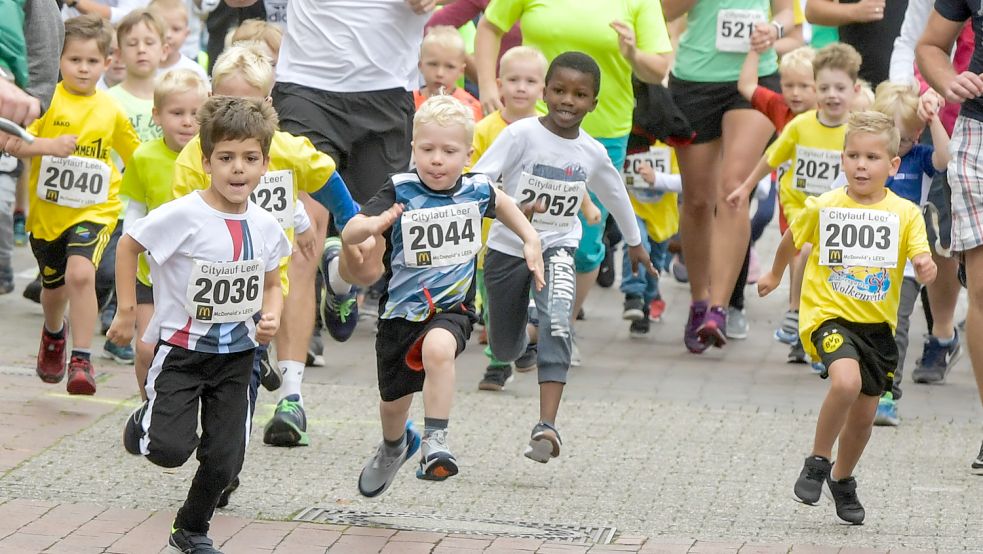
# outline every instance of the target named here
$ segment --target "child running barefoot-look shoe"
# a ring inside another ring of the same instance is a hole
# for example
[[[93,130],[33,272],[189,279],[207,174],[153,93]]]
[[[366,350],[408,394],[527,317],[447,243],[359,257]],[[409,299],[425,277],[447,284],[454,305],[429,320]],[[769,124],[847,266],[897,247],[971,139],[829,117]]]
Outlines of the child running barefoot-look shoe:
[[[118,311],[108,335],[117,344],[130,342],[135,324],[137,255],[146,252],[154,287],[155,311],[144,340],[158,344],[145,386],[148,400],[126,420],[123,444],[129,453],[143,456],[159,466],[171,468],[183,465],[197,449],[198,468],[183,506],[178,510],[168,543],[173,552],[209,554],[218,552],[208,537],[209,523],[221,495],[241,469],[250,428],[249,386],[257,344],[268,344],[278,330],[283,298],[280,288],[279,259],[290,254],[290,243],[275,217],[248,200],[268,167],[270,144],[278,122],[274,110],[265,102],[224,96],[210,98],[199,111],[201,146],[204,169],[212,176],[209,188],[164,204],[133,225],[119,242],[117,260]],[[198,439],[199,407],[202,431]]]
[[[771,272],[760,279],[757,287],[762,297],[776,288],[796,249],[809,242],[815,245],[807,261],[801,300],[800,337],[808,354],[823,361],[832,383],[820,410],[813,446],[793,490],[798,501],[815,505],[824,487],[835,504],[837,518],[847,524],[862,524],[866,515],[856,493],[857,484],[853,472],[869,439],[880,394],[891,390],[898,354],[894,339],[905,261],[910,258],[920,283],[932,283],[937,272],[927,242],[924,221],[917,206],[885,189],[885,182],[899,169],[899,134],[892,118],[878,112],[863,112],[850,115],[841,161],[848,185],[807,200],[781,240]],[[838,441],[838,455],[835,465],[831,463],[832,447]]]
[[[45,383],[60,383],[66,375],[66,343],[70,321],[72,344],[66,388],[70,394],[94,394],[96,390],[95,373],[91,361],[91,347],[98,311],[96,292],[96,269],[109,241],[122,208],[119,198],[120,174],[109,152],[116,151],[126,164],[140,142],[124,110],[107,93],[97,90],[97,84],[106,67],[112,39],[111,26],[97,15],[75,17],[65,22],[65,40],[60,62],[62,81],[58,84],[47,112],[29,127],[28,131],[39,138],[32,144],[17,143],[6,146],[9,153],[21,158],[33,158],[28,182],[31,192],[27,228],[31,234],[30,243],[41,273],[43,289],[40,296],[44,319],[36,372]]]
[[[532,221],[543,243],[547,285],[533,294],[539,325],[536,361],[540,387],[540,415],[524,455],[542,464],[559,455],[561,441],[555,422],[571,358],[571,326],[576,288],[574,252],[581,238],[581,225],[576,214],[589,187],[607,207],[623,233],[633,270],[640,264],[655,276],[619,171],[612,164],[603,146],[583,132],[580,126],[585,116],[596,107],[601,75],[599,67],[590,56],[577,52],[565,52],[556,57],[547,71],[544,99],[549,111],[546,116],[519,120],[505,129],[473,169],[503,182],[503,190],[522,204],[545,204],[546,211],[533,214]],[[527,334],[529,294],[534,275],[526,268],[522,238],[496,221],[491,228],[485,262],[485,282],[488,293],[489,344],[494,355],[502,361],[517,361],[532,341]]]
[[[386,286],[380,315],[376,345],[383,440],[363,468],[358,481],[359,493],[370,498],[381,494],[391,485],[399,468],[419,447],[422,451],[417,478],[441,481],[458,473],[457,463],[447,444],[447,427],[454,391],[456,356],[462,352],[478,317],[474,311],[475,257],[481,246],[481,217],[495,217],[521,238],[524,266],[535,278],[537,289],[543,287],[543,260],[538,235],[509,196],[497,192],[487,176],[461,173],[470,160],[474,124],[471,110],[450,96],[433,96],[423,103],[413,118],[413,153],[418,169],[412,173],[396,174],[342,231],[344,272],[357,282],[370,285],[384,275]],[[422,444],[408,417],[414,393],[423,390],[425,429]]]

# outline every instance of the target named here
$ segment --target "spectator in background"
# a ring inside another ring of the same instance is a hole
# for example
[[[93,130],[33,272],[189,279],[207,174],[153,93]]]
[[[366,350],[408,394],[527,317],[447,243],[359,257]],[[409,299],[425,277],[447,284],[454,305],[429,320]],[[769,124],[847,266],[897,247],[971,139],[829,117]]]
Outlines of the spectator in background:
[[[446,25],[459,28],[470,22],[476,21],[487,7],[491,0],[455,0],[434,12],[425,26],[425,33],[429,31],[431,27]],[[511,48],[522,44],[520,26],[517,22],[510,30],[503,35],[498,60],[499,65],[503,54]],[[478,83],[478,77],[473,55],[469,54],[466,61],[465,76],[474,83]]]

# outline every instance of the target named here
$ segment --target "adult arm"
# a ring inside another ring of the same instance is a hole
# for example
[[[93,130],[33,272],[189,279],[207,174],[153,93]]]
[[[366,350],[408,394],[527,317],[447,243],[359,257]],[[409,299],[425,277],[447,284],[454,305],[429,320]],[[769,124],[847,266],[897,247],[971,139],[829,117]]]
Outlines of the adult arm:
[[[501,42],[505,32],[489,21],[486,17],[482,16],[478,23],[475,39],[474,63],[477,71],[479,90],[479,99],[486,114],[503,107],[496,79],[496,69],[498,57],[501,47]]]
[[[814,24],[837,27],[846,24],[878,21],[883,19],[886,2],[885,0],[861,0],[857,3],[849,4],[842,4],[835,0],[808,0],[805,11],[806,18],[809,23]]]
[[[24,7],[25,15],[24,31],[27,49],[29,83],[24,89],[40,101],[41,111],[45,110],[49,104],[58,79],[60,55],[64,40],[64,25],[56,3],[50,0],[27,0]]]
[[[662,7],[667,21],[672,21],[682,16],[694,7],[699,0],[663,0]]]
[[[959,103],[980,96],[983,92],[983,79],[977,74],[966,71],[958,75],[953,67],[950,55],[955,39],[962,30],[963,22],[943,17],[936,9],[930,15],[924,32],[915,49],[916,59],[920,72],[932,88],[944,96],[947,102]],[[949,14],[955,16],[960,14]]]
[[[915,48],[922,33],[925,29],[930,15],[933,10],[931,0],[909,0],[907,8],[899,35],[895,40],[889,67],[889,80],[896,83],[911,84],[916,82],[915,71]]]

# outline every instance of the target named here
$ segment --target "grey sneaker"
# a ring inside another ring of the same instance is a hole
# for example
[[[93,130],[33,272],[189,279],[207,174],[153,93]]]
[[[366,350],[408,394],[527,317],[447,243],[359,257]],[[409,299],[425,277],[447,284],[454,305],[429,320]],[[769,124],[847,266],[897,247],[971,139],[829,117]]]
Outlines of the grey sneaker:
[[[796,482],[794,488],[795,499],[800,502],[810,505],[816,504],[819,500],[821,496],[823,483],[828,479],[832,466],[831,462],[826,458],[821,456],[811,455],[805,459],[804,465]]]
[[[539,422],[532,430],[531,437],[527,447],[524,452],[524,456],[532,460],[545,464],[551,459],[559,456],[562,443],[558,430],[553,425],[543,422]]]
[[[538,348],[536,343],[529,343],[526,348],[525,352],[514,362],[515,370],[520,373],[524,373],[533,371],[537,369]]]
[[[836,515],[840,522],[851,525],[861,525],[865,518],[865,511],[856,494],[857,482],[853,476],[837,481],[831,478],[827,478],[824,492],[835,504]]]
[[[478,390],[493,391],[500,391],[504,389],[507,384],[513,380],[512,368],[511,365],[501,366],[489,365],[486,369],[484,376],[478,386]]]
[[[645,304],[642,298],[638,296],[626,295],[624,301],[622,319],[630,321],[638,321],[647,316],[644,313]]]
[[[361,495],[368,497],[374,497],[383,493],[391,485],[397,472],[407,459],[413,456],[420,447],[420,435],[413,430],[412,422],[408,421],[406,425],[406,434],[404,448],[393,456],[388,456],[385,442],[380,442],[374,455],[368,460],[363,468],[358,481],[358,488]]]
[[[421,459],[416,475],[418,479],[437,481],[442,481],[458,473],[458,467],[456,459],[447,446],[447,429],[440,429],[432,432],[423,439],[421,446]]]
[[[915,383],[929,384],[942,383],[958,359],[961,353],[960,339],[958,329],[954,329],[955,333],[953,341],[948,345],[942,345],[936,337],[929,335],[925,337],[922,357],[916,362],[916,366],[912,373],[912,378]]]
[[[747,338],[749,330],[749,324],[747,319],[745,310],[729,307],[727,315],[726,338],[738,340]]]

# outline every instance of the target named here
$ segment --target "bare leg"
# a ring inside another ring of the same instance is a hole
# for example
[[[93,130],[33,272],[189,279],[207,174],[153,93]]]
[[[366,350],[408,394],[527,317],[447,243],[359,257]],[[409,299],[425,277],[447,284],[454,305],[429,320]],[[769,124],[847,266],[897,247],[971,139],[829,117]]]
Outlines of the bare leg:
[[[806,262],[811,251],[811,245],[805,244],[802,251],[796,254],[795,258],[793,259],[790,277],[789,310],[798,310],[800,305],[801,289],[805,270]]]
[[[47,330],[54,332],[63,329],[63,323],[68,304],[68,295],[67,286],[63,286],[53,289],[43,288],[40,296],[44,317],[44,325]]]
[[[715,140],[710,142],[676,149],[684,188],[680,220],[680,238],[688,272],[692,301],[709,301],[710,275],[711,238],[717,191],[716,186],[719,176],[721,141]]]
[[[69,315],[71,323],[72,347],[76,349],[90,349],[95,329],[95,322],[98,315],[98,305],[95,290],[95,277],[96,269],[91,260],[81,256],[73,255],[68,258],[65,282],[65,288],[71,309]]]
[[[136,346],[135,365],[135,374],[142,401],[147,401],[147,395],[145,386],[151,363],[153,358],[155,345],[150,343],[144,342],[142,338],[153,315],[154,308],[152,304],[138,304],[136,308],[136,331],[135,342]]]
[[[857,400],[860,393],[861,385],[860,369],[857,361],[845,357],[834,362],[829,368],[830,388],[820,410],[816,430],[813,453],[830,459],[832,455],[832,447],[844,426],[851,408]]]
[[[572,319],[575,319],[580,310],[583,306],[590,291],[596,282],[599,268],[589,272],[576,274],[576,295],[575,304],[573,310]]]
[[[540,421],[552,424],[555,423],[564,387],[564,383],[549,381],[540,384]]]
[[[423,389],[424,412],[427,417],[442,419],[449,419],[454,396],[455,378],[455,354],[457,346],[457,340],[447,329],[435,328],[428,332],[424,339],[422,348],[423,362],[426,373]]]
[[[861,394],[849,409],[845,424],[839,435],[839,439],[836,463],[834,464],[831,476],[833,480],[840,480],[852,476],[855,468],[869,440],[878,403],[880,397]]]
[[[948,258],[932,255],[939,270],[935,281],[927,287],[933,320],[932,336],[942,339],[948,339],[954,337],[954,314],[959,295],[960,287],[957,275],[958,269],[958,261],[954,258]]]
[[[967,288],[969,295],[969,303],[966,327],[966,343],[969,347],[970,357],[974,372],[981,401],[983,401],[983,247],[977,247],[965,253],[965,258],[967,278]]]
[[[382,424],[384,440],[392,441],[398,441],[405,435],[405,428],[413,398],[412,393],[393,401],[388,402],[384,401],[380,401],[380,415]]]

